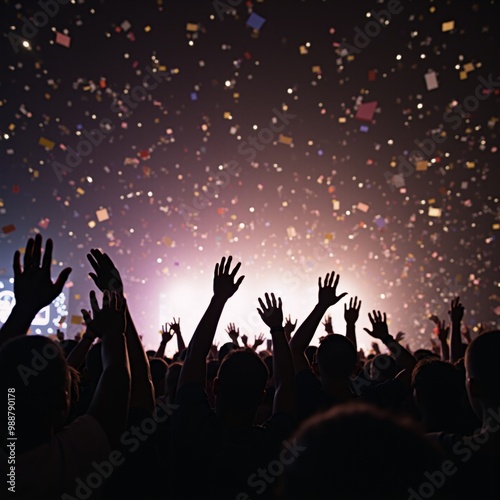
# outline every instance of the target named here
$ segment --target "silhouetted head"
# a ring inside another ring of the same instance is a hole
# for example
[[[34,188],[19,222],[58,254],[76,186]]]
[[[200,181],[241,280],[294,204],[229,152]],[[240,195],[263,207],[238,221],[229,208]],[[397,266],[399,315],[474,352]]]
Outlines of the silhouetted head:
[[[440,358],[438,355],[430,350],[426,349],[416,349],[413,354],[417,361],[419,361],[423,359],[428,359],[439,360]]]
[[[6,343],[0,351],[0,382],[5,399],[9,388],[15,389],[16,414],[16,433],[20,436],[26,436],[26,449],[30,449],[28,441],[32,439],[42,442],[49,437],[52,431],[62,427],[66,419],[70,406],[70,374],[63,351],[58,344],[43,336],[33,335],[18,338]],[[0,421],[4,421],[7,415],[6,411],[1,413]],[[34,430],[38,436],[33,436]]]
[[[500,345],[500,330],[494,330],[480,335],[473,340],[466,351],[465,363],[467,380],[466,383],[467,391],[472,407],[481,420],[489,407],[497,412],[500,405],[500,365],[499,361]]]
[[[165,394],[165,386],[166,376],[168,369],[168,365],[166,361],[161,358],[152,358],[149,362],[152,381],[154,386],[155,392],[155,397],[157,398]]]
[[[227,355],[232,351],[239,348],[238,347],[238,346],[232,342],[228,342],[228,343],[223,344],[220,348],[218,352],[218,359],[221,363]]]
[[[371,379],[380,382],[391,380],[397,375],[397,370],[396,363],[395,359],[391,356],[387,354],[378,354],[371,360],[370,367],[370,375]]]
[[[166,388],[165,386],[166,391],[165,394],[170,400],[170,402],[174,401],[176,395],[178,382],[182,366],[182,362],[175,362],[169,365],[165,380]]]
[[[219,368],[217,377],[214,381],[214,393],[216,396],[216,405],[218,409],[224,410],[228,409],[238,413],[254,413],[264,397],[268,373],[267,367],[257,353],[250,349],[236,350],[229,353],[224,359]]]
[[[351,376],[355,367],[357,359],[357,354],[353,343],[344,336],[336,334],[331,334],[323,339],[318,348],[316,355],[316,359],[318,367],[319,375],[322,380],[345,379]]]
[[[459,373],[455,367],[449,363],[428,358],[418,362],[413,371],[412,376],[412,384],[414,392],[414,397],[419,408],[431,413],[440,412],[453,412],[459,411],[460,403],[463,392],[463,381]]]
[[[416,430],[397,421],[392,417],[372,407],[353,403],[336,407],[305,422],[291,442],[294,450],[285,454],[286,462],[291,464],[285,468],[283,499],[318,500],[336,499],[349,500],[399,500],[411,497],[410,486],[416,489],[425,481],[424,471],[440,470],[441,458],[436,449]]]

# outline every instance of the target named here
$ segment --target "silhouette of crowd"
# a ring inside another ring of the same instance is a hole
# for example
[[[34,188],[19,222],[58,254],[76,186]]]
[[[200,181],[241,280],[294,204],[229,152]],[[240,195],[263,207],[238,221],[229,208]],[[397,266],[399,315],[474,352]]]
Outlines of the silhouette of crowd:
[[[180,317],[162,326],[161,342],[156,351],[145,351],[130,313],[121,275],[108,255],[95,248],[87,255],[97,291],[90,293],[90,309],[81,311],[87,328],[79,340],[66,340],[60,331],[57,342],[41,335],[26,335],[36,314],[60,294],[72,270],[66,267],[53,283],[51,276],[53,243],[49,238],[43,250],[40,234],[27,242],[23,258],[18,250],[13,259],[15,305],[0,332],[0,378],[7,407],[0,412],[2,425],[1,470],[4,481],[2,498],[42,499],[171,499],[364,499],[397,500],[446,499],[499,499],[500,487],[500,331],[483,331],[473,337],[463,325],[464,307],[457,296],[449,305],[449,321],[431,315],[435,334],[428,348],[414,351],[403,344],[405,333],[390,334],[385,311],[369,311],[370,329],[364,329],[373,339],[372,352],[366,353],[357,347],[356,328],[362,305],[356,296],[347,298],[344,306],[345,334],[334,333],[328,311],[348,294],[340,291],[339,276],[333,271],[318,279],[317,303],[301,324],[284,315],[282,299],[269,292],[258,298],[258,312],[269,333],[249,339],[232,323],[227,326],[228,342],[219,347],[213,344],[221,314],[244,281],[239,264],[224,256],[214,267],[212,299],[204,313],[193,310],[193,315],[203,315],[187,347],[184,342]],[[171,358],[165,356],[166,346],[175,336],[178,352]],[[325,331],[318,348],[310,344],[321,323]]]

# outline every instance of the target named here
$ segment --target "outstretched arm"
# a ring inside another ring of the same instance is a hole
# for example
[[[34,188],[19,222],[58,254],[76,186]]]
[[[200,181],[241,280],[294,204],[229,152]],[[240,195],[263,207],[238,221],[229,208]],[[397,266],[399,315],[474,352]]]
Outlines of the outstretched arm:
[[[30,238],[27,243],[24,256],[23,270],[21,267],[19,250],[15,252],[13,261],[15,305],[0,331],[0,345],[14,337],[25,335],[37,313],[44,307],[48,305],[60,294],[72,268],[65,268],[59,275],[55,283],[52,282],[50,269],[51,265],[53,244],[51,239],[47,240],[42,260],[42,236],[38,233],[34,239]]]
[[[346,336],[353,344],[357,352],[357,343],[355,325],[358,319],[361,305],[361,300],[358,301],[357,295],[354,299],[351,296],[349,303],[349,309],[345,303],[344,306],[344,318],[346,322]]]
[[[238,347],[240,347],[238,340],[240,333],[239,335],[239,330],[234,323],[229,323],[228,327],[226,328],[226,332],[230,338],[233,343],[234,344]]]
[[[289,343],[291,339],[291,335],[295,329],[297,325],[297,320],[294,321],[296,322],[292,322],[290,314],[285,320],[284,329],[286,338]]]
[[[310,367],[305,354],[305,350],[309,345],[320,322],[327,309],[342,299],[347,293],[345,292],[337,296],[337,288],[339,280],[339,275],[332,272],[327,274],[323,286],[321,280],[321,276],[318,280],[319,291],[318,296],[318,302],[307,318],[300,326],[290,342],[290,347],[295,368],[295,374]]]
[[[115,292],[111,293],[105,290],[103,297],[103,306],[100,310],[94,291],[90,293],[90,297],[93,319],[87,316],[89,322],[88,327],[93,333],[102,339],[102,354],[103,370],[90,406],[87,412],[98,420],[106,433],[112,447],[118,445],[128,417],[130,386],[130,372],[125,335],[125,314],[126,304],[124,299]]]
[[[161,329],[162,339],[160,343],[160,345],[155,355],[156,358],[163,358],[165,353],[165,349],[168,342],[173,338],[173,334],[171,329],[169,329],[169,326],[167,322],[164,327],[162,324]]]
[[[186,346],[183,338],[181,333],[180,322],[180,316],[176,321],[174,316],[173,321],[173,322],[169,324],[170,327],[174,332],[177,338],[177,342],[178,352],[180,353],[186,349]]]
[[[130,401],[131,408],[139,408],[149,412],[153,411],[155,406],[154,389],[150,372],[149,362],[132,319],[128,305],[126,306],[126,340],[132,378]],[[87,257],[95,272],[89,274],[98,288],[103,292],[106,290],[115,291],[123,297],[123,282],[119,272],[108,255],[102,253],[97,249],[92,249]]]
[[[450,360],[451,362],[455,362],[462,358],[463,354],[462,350],[461,327],[461,323],[464,313],[464,308],[460,301],[459,297],[457,297],[451,301],[451,307],[449,313],[451,321],[451,334],[450,349],[451,353]]]
[[[448,340],[450,328],[449,326],[446,326],[446,321],[444,320],[440,321],[437,316],[434,315],[429,318],[436,324],[437,335],[440,343],[440,348],[441,358],[444,362],[449,360],[449,349]]]
[[[383,314],[379,311],[373,311],[373,315],[370,313],[368,314],[372,327],[371,331],[366,328],[364,329],[370,336],[383,342],[394,357],[399,368],[406,370],[405,376],[409,377],[407,381],[411,380],[411,374],[417,362],[414,356],[389,334],[386,318],[386,313]]]
[[[267,293],[265,294],[266,304],[259,298],[260,309],[258,311],[262,319],[270,329],[273,345],[273,372],[275,387],[275,392],[273,406],[273,413],[280,412],[285,412],[291,415],[296,415],[296,396],[294,384],[294,370],[293,361],[283,325],[283,321],[282,302],[280,297],[277,302],[275,296],[272,292],[271,299]]]
[[[209,305],[198,325],[189,344],[186,357],[181,370],[178,383],[178,389],[187,384],[195,382],[205,386],[206,382],[206,359],[212,346],[218,323],[224,307],[228,299],[237,291],[243,280],[244,276],[239,277],[235,282],[236,275],[242,263],[237,263],[232,272],[230,272],[232,258],[231,256],[226,260],[224,256],[219,263],[215,267],[213,283],[213,295]]]
[[[96,336],[88,327],[85,333],[78,343],[72,350],[67,357],[67,361],[68,365],[78,370],[79,370],[84,361],[87,354],[95,340]],[[89,311],[82,310],[82,314],[84,318],[86,324],[90,323],[91,319],[91,315]]]

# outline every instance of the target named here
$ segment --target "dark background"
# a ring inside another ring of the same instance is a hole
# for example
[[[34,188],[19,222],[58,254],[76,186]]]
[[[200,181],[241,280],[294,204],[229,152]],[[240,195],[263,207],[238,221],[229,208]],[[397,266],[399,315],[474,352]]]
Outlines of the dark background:
[[[3,36],[0,54],[0,228],[0,277],[8,287],[13,252],[37,232],[55,240],[53,275],[63,266],[72,266],[69,313],[77,316],[91,287],[85,254],[94,246],[108,252],[122,272],[136,321],[147,342],[155,343],[161,314],[182,315],[188,339],[208,300],[213,264],[224,254],[243,261],[249,293],[233,300],[237,309],[252,311],[267,279],[282,293],[286,311],[303,321],[314,301],[317,277],[333,269],[341,274],[341,289],[364,297],[362,327],[369,309],[380,308],[390,314],[391,330],[406,330],[412,348],[427,344],[431,312],[445,317],[450,298],[460,293],[469,326],[496,324],[500,310],[498,255],[499,209],[498,127],[500,86],[473,111],[460,118],[459,128],[442,116],[476,90],[479,76],[499,81],[499,1],[401,1],[402,9],[352,58],[338,49],[344,41],[354,46],[355,29],[365,30],[368,12],[386,10],[386,2],[301,0],[242,2],[220,19],[212,1],[78,1],[65,5],[31,38],[22,37],[23,21],[42,9],[37,2],[2,1],[0,20]],[[406,156],[435,129],[447,135],[429,158],[428,170],[406,176],[403,190],[389,184],[400,154]],[[56,161],[64,165],[67,147],[76,148],[81,138],[76,131],[95,129],[101,119],[110,119],[115,129],[60,182],[51,164]],[[296,115],[282,132],[293,139],[293,147],[279,142],[278,133],[250,164],[238,151],[241,142],[269,125],[275,108]],[[242,169],[200,213],[182,211],[205,186],[213,185],[212,172],[234,159]],[[110,109],[123,92],[141,84],[147,66],[165,71],[169,76],[132,109],[124,103],[120,115]],[[359,101],[379,103],[371,123],[355,119]],[[430,70],[436,71],[440,88],[428,92],[423,76]],[[253,11],[266,20],[258,32],[245,24]],[[31,44],[15,52],[8,34],[16,33]],[[56,31],[71,36],[70,48],[55,43]],[[95,211],[106,207],[110,219],[98,223]],[[465,80],[459,77],[466,63],[475,65]],[[429,206],[442,209],[441,217],[429,217]],[[455,21],[454,30],[442,32],[442,22]],[[55,143],[51,149],[38,144],[41,137]],[[69,337],[81,328],[68,321]],[[188,32],[186,23],[198,23],[198,32]],[[310,43],[307,54],[301,55],[298,47]],[[119,27],[126,19],[132,26],[126,32]],[[359,202],[369,205],[367,213],[357,208]],[[340,210],[333,211],[332,200],[339,200]]]

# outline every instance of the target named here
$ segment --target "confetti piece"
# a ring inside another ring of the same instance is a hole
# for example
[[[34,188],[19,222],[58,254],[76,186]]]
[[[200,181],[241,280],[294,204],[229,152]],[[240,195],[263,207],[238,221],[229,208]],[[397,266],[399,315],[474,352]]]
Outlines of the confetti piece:
[[[14,224],[10,224],[2,227],[2,231],[4,234],[8,234],[13,232],[17,229],[16,228]]]
[[[340,210],[340,202],[337,200],[332,200],[333,210],[336,211]]]
[[[55,145],[55,142],[52,141],[43,137],[40,137],[38,144],[42,146],[49,151],[53,149]]]
[[[358,108],[355,118],[359,120],[368,121],[372,121],[377,105],[377,101],[372,101],[374,102],[361,103]]]
[[[96,216],[99,222],[103,222],[109,219],[109,215],[108,212],[106,208],[101,209],[96,211]]]
[[[441,217],[442,213],[442,211],[440,208],[430,207],[429,207],[428,211],[428,215],[431,217]]]
[[[463,66],[464,71],[468,73],[474,71],[475,67],[473,63],[468,63]]]
[[[428,168],[428,161],[426,160],[420,160],[416,162],[416,170],[419,171],[426,171]]]
[[[83,317],[79,315],[71,315],[71,318],[70,323],[72,324],[79,325],[83,324]]]
[[[432,90],[437,89],[439,85],[438,84],[436,73],[431,71],[432,72],[429,72],[424,75],[426,86],[428,91]]]
[[[287,145],[292,145],[293,143],[293,138],[282,134],[280,134],[278,140],[279,143]]]
[[[297,235],[296,231],[294,227],[291,226],[287,228],[287,232],[288,236],[290,239],[296,237]]]
[[[71,39],[70,37],[61,33],[57,32],[56,33],[56,43],[67,48],[69,48],[70,47]]]
[[[365,213],[368,212],[369,208],[369,205],[365,204],[366,203],[359,202],[356,207],[359,210]]]
[[[131,28],[132,25],[131,24],[128,20],[124,20],[121,24],[120,26],[122,30],[126,32],[127,31]]]
[[[252,13],[248,19],[246,24],[255,30],[260,30],[260,29],[265,22],[265,19],[257,14],[256,13]]]
[[[50,222],[50,220],[49,218],[45,218],[41,220],[40,220],[38,224],[38,226],[44,229],[48,229],[47,228]]]
[[[445,32],[453,30],[455,24],[453,20],[451,21],[443,22],[442,25],[442,32]]]
[[[197,32],[199,29],[199,25],[195,23],[187,23],[186,27],[186,31],[191,32]]]

